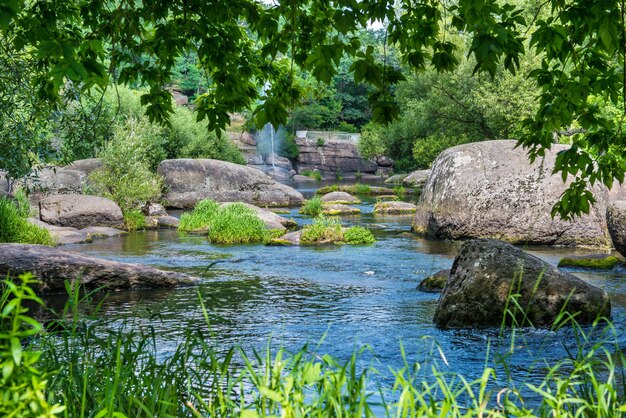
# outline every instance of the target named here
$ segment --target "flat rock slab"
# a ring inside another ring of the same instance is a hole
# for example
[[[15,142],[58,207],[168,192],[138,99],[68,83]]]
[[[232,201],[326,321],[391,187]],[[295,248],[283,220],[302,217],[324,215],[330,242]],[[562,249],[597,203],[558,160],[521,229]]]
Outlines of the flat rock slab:
[[[181,273],[165,271],[143,265],[138,265],[107,260],[46,246],[22,244],[0,244],[0,276],[5,277],[9,274],[13,276],[29,272],[33,274],[40,282],[36,289],[38,293],[60,293],[65,292],[64,280],[73,281],[77,280],[87,289],[105,288],[111,290],[150,288],[168,288],[195,283],[198,279]]]
[[[506,324],[512,324],[514,316],[516,326],[551,326],[563,311],[572,314],[578,324],[589,324],[601,317],[609,318],[611,313],[611,303],[605,291],[588,283],[569,273],[562,271],[510,244],[492,239],[476,239],[464,243],[454,261],[449,278],[444,288],[434,315],[434,323],[441,328],[499,327],[506,315]],[[511,294],[518,294],[517,303],[510,301]]]
[[[361,209],[342,204],[322,204],[322,213],[326,215],[350,215],[361,214]]]
[[[40,219],[45,222],[54,225],[80,229],[93,226],[119,227],[123,225],[123,217],[122,212],[118,205],[111,200],[101,197],[84,195],[68,194],[63,195],[54,195],[48,196],[41,200],[39,205],[40,211]]]
[[[409,174],[396,174],[391,176],[384,181],[385,184],[401,184],[402,182]]]
[[[87,232],[71,227],[62,227],[48,224],[35,218],[28,218],[27,221],[41,228],[48,230],[51,236],[57,245],[62,245],[84,243],[92,241],[92,236]]]
[[[116,228],[106,227],[89,227],[79,230],[82,232],[89,234],[93,237],[113,237],[122,235],[127,234],[127,232]]]
[[[413,204],[407,202],[397,201],[386,201],[376,203],[374,209],[374,213],[391,214],[414,214],[417,210],[417,206]]]
[[[362,202],[359,199],[349,193],[341,191],[331,192],[326,194],[321,197],[321,202],[324,203],[349,204],[358,204]]]

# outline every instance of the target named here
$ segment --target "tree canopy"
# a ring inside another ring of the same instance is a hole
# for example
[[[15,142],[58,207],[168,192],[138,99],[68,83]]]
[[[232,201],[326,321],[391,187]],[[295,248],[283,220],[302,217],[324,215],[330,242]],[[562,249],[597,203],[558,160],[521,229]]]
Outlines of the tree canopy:
[[[586,185],[599,181],[611,187],[613,180],[623,181],[625,173],[623,120],[626,103],[624,3],[606,0],[548,0],[538,3],[509,0],[459,0],[448,2],[427,0],[293,0],[262,2],[254,0],[167,0],[156,2],[128,0],[0,0],[0,27],[3,47],[28,64],[28,80],[38,100],[56,104],[68,89],[105,89],[110,81],[147,86],[141,99],[150,120],[167,124],[167,115],[173,111],[171,97],[164,87],[173,79],[179,59],[195,53],[208,90],[196,97],[197,118],[207,120],[210,130],[224,129],[230,113],[253,108],[257,126],[270,122],[276,126],[287,121],[287,108],[303,94],[294,81],[294,68],[298,67],[320,81],[330,83],[337,74],[343,56],[353,57],[349,72],[356,83],[365,82],[372,86],[369,96],[372,120],[385,123],[396,118],[399,110],[393,94],[395,84],[405,79],[402,68],[418,72],[429,65],[441,72],[453,70],[459,63],[456,40],[464,42],[475,63],[473,73],[484,72],[494,77],[499,68],[515,73],[525,52],[535,53],[541,64],[528,75],[540,87],[536,113],[524,121],[524,131],[519,138],[520,144],[528,148],[531,159],[541,156],[560,135],[574,133],[571,149],[559,154],[557,170],[575,180],[554,210],[564,216],[588,211],[593,198]],[[363,42],[357,34],[375,22],[384,26],[383,52]],[[620,110],[619,117],[605,113],[599,103],[606,103]],[[394,48],[403,68],[388,59],[387,48]]]

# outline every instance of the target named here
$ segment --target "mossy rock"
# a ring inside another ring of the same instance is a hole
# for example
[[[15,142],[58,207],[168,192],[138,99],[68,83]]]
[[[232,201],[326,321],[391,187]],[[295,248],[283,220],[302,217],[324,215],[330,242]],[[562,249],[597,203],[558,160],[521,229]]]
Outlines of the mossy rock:
[[[617,265],[623,263],[619,258],[612,255],[604,254],[600,254],[596,255],[590,255],[566,257],[560,260],[557,267],[574,267],[607,270],[613,269]]]
[[[361,209],[341,204],[322,204],[322,213],[325,215],[335,216],[336,215],[356,215],[361,213]]]
[[[450,273],[450,269],[443,269],[428,277],[422,280],[417,287],[417,289],[425,292],[434,293],[440,293],[445,286],[448,280]]]
[[[295,245],[294,243],[288,240],[281,238],[274,238],[267,244],[270,246],[291,246]]]

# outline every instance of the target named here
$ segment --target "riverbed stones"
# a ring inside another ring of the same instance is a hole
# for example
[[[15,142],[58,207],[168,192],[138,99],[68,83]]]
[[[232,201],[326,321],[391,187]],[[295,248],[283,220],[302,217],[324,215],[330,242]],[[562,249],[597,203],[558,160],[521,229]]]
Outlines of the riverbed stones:
[[[374,207],[374,213],[385,214],[413,214],[417,211],[417,206],[411,203],[399,201],[382,201],[376,203]]]
[[[434,293],[440,293],[445,286],[448,280],[450,273],[450,269],[443,269],[429,276],[424,279],[418,284],[417,289],[425,292]]]
[[[606,215],[608,228],[613,245],[618,252],[624,256],[626,253],[626,200],[618,200],[610,203],[608,206]]]
[[[611,304],[605,291],[589,284],[573,275],[562,271],[508,243],[490,239],[476,239],[464,243],[454,261],[449,278],[443,291],[434,315],[434,323],[440,328],[496,327],[501,325],[506,308],[512,309],[518,326],[551,326],[562,310],[575,315],[575,320],[580,324],[589,324],[599,317],[611,317]],[[512,293],[519,294],[517,302],[525,314],[515,308],[516,304],[506,302]],[[507,323],[511,323],[511,315],[507,314]]]
[[[40,219],[44,222],[54,225],[80,229],[91,226],[104,226],[116,228],[123,226],[123,218],[122,211],[116,203],[108,199],[101,197],[85,195],[69,194],[65,195],[54,195],[48,196],[42,199],[39,204],[40,212]]]
[[[461,239],[481,237],[501,239],[512,243],[525,244],[607,247],[611,245],[607,228],[606,215],[608,192],[603,185],[597,184],[591,188],[598,202],[590,208],[590,213],[571,222],[551,217],[551,210],[569,184],[562,181],[561,176],[552,174],[558,152],[568,148],[564,145],[553,144],[551,151],[546,151],[546,155],[530,164],[525,151],[521,148],[515,148],[516,140],[496,140],[461,145],[442,151],[433,164],[432,171],[424,186],[413,223],[413,231],[432,237],[452,239]]]
[[[168,206],[179,208],[192,208],[199,201],[210,198],[220,202],[240,201],[255,205],[266,206],[293,206],[302,204],[304,198],[301,193],[290,187],[279,183],[258,170],[248,167],[228,162],[208,159],[177,159],[162,161],[159,165],[157,171],[164,179],[165,186],[168,190],[164,197]]]
[[[431,169],[427,169],[423,170],[418,170],[413,172],[406,176],[402,180],[402,184],[406,186],[415,187],[420,187],[424,185],[428,179],[428,178],[431,173]]]
[[[321,203],[331,203],[348,205],[351,204],[358,204],[362,202],[359,199],[352,195],[346,192],[338,191],[334,191],[336,192],[331,192],[326,194],[321,197]]]
[[[167,288],[195,283],[197,279],[184,274],[160,270],[148,266],[117,262],[84,255],[79,253],[67,251],[57,248],[38,245],[16,244],[0,244],[0,276],[5,277],[9,275],[14,276],[29,272],[33,274],[40,282],[36,287],[37,293],[56,293],[65,292],[64,280],[78,281],[88,290],[104,287],[108,290],[137,289],[142,288]]]

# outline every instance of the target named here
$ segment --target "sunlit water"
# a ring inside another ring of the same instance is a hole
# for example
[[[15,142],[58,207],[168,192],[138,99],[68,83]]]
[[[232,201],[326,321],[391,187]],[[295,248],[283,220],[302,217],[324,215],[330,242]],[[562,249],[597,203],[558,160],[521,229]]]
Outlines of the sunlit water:
[[[159,268],[183,271],[203,278],[200,285],[172,290],[146,290],[114,293],[104,301],[100,315],[112,325],[128,321],[137,326],[152,326],[156,332],[160,353],[166,357],[189,330],[212,331],[216,344],[225,349],[237,344],[247,350],[265,348],[270,340],[275,347],[281,345],[290,350],[298,350],[307,342],[320,350],[346,361],[356,349],[368,346],[361,362],[375,367],[379,372],[372,382],[388,387],[392,382],[390,369],[403,366],[400,345],[404,346],[409,361],[435,360],[445,370],[460,372],[471,378],[479,377],[487,358],[494,359],[511,345],[508,336],[501,338],[498,330],[437,330],[431,322],[439,295],[418,291],[416,287],[420,280],[437,270],[450,267],[460,244],[446,241],[425,240],[410,233],[411,216],[380,216],[372,214],[374,199],[369,199],[360,205],[362,215],[341,218],[345,225],[364,225],[370,227],[378,241],[369,246],[273,247],[260,245],[224,246],[211,244],[202,236],[181,234],[173,230],[137,232],[121,237],[96,240],[92,243],[65,247],[74,251],[119,261],[148,264]],[[514,380],[524,382],[541,376],[543,369],[536,367],[542,359],[558,359],[566,354],[564,347],[573,343],[572,331],[523,330],[516,338],[514,354],[509,359]],[[626,270],[617,270],[607,273],[573,270],[575,274],[606,290],[613,300],[613,317],[617,330],[624,329],[626,298]],[[553,265],[574,250],[534,248],[529,250]],[[294,210],[288,215],[302,225],[312,221]],[[208,309],[210,326],[206,322],[199,304],[200,297]],[[303,190],[309,194],[315,186]],[[442,349],[436,349],[435,340]]]

